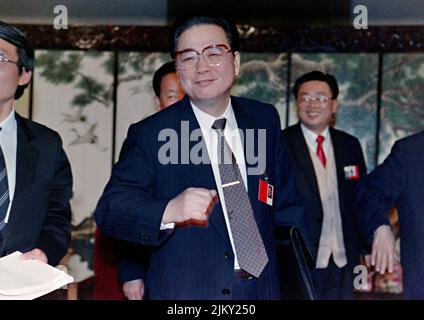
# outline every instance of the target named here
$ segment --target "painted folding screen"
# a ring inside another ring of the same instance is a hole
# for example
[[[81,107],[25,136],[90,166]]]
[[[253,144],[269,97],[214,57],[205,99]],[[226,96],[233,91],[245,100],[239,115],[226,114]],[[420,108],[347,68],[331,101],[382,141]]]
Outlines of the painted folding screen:
[[[50,51],[36,51],[36,65],[34,79],[34,86],[32,111],[34,120],[44,124],[59,132],[62,138],[64,147],[70,161],[74,178],[73,197],[71,201],[73,230],[71,246],[74,254],[71,255],[69,265],[71,274],[78,281],[86,278],[93,274],[93,233],[95,226],[92,216],[97,202],[110,175],[112,154],[113,74],[113,54],[106,52],[71,51]]]
[[[381,104],[382,108],[380,116],[381,128],[379,133],[380,145],[379,156],[378,160],[380,164],[389,153],[394,142],[399,139],[417,132],[424,129],[424,54],[385,54],[383,61],[382,87]]]

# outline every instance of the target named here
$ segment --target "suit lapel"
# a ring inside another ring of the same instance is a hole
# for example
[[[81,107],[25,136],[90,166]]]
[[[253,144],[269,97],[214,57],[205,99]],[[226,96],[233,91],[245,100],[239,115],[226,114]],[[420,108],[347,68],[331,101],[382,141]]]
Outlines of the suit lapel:
[[[260,128],[260,124],[256,123],[256,119],[248,114],[248,110],[239,104],[237,100],[233,96],[231,101],[238,127],[244,134],[244,138],[241,139],[243,144],[244,155],[247,174],[248,195],[255,215],[259,214],[258,213],[258,197],[259,179],[259,175],[249,174],[249,169],[254,167],[258,164],[251,164],[246,161],[247,157],[246,148],[247,148],[246,137],[246,129],[255,129],[254,149],[253,150],[255,155],[259,154],[258,153],[258,145],[257,134],[256,130]]]
[[[294,156],[296,162],[298,162],[300,167],[302,168],[302,172],[305,176],[308,183],[312,186],[314,194],[319,194],[318,184],[315,172],[306,141],[304,137],[299,123],[295,125],[295,129],[293,132],[293,138],[289,140],[291,141],[293,145],[291,149]]]
[[[17,143],[16,166],[16,178],[15,189],[8,224],[4,231],[7,233],[17,232],[15,230],[19,223],[18,222],[23,215],[30,214],[30,204],[25,202],[25,197],[31,194],[36,166],[38,159],[38,151],[32,144],[34,137],[23,118],[16,114],[17,128]]]
[[[186,173],[191,186],[194,187],[204,188],[217,190],[216,184],[206,146],[202,135],[201,142],[197,141],[189,141],[189,152],[194,149],[192,148],[199,143],[202,143],[202,148],[207,154],[203,157],[208,159],[209,163],[192,164],[189,158],[189,164],[184,164],[182,165]],[[187,121],[189,126],[189,135],[195,130],[201,130],[198,122],[192,109],[188,96],[186,96],[180,105],[181,109],[179,113],[180,117],[180,124],[183,121]],[[209,218],[209,223],[214,226],[223,238],[230,243],[228,232],[221,206],[217,205],[214,211]]]
[[[344,212],[343,208],[344,204],[343,200],[342,195],[346,193],[343,192],[345,182],[344,171],[344,167],[347,162],[346,159],[346,154],[350,154],[344,150],[345,147],[338,137],[338,136],[334,129],[330,127],[330,133],[333,146],[334,155],[336,168],[339,198],[339,203],[341,212]]]

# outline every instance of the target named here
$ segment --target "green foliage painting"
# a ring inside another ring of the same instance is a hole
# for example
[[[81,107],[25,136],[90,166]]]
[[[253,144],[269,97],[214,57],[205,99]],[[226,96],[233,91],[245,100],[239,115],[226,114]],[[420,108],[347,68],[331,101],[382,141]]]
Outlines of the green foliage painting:
[[[383,62],[383,87],[381,99],[382,108],[381,119],[380,143],[381,147],[379,162],[383,161],[390,151],[394,141],[422,130],[424,126],[424,110],[423,106],[424,96],[424,54],[385,54]]]
[[[50,51],[38,55],[36,63],[36,67],[41,69],[41,76],[51,83],[56,85],[67,84],[72,84],[75,91],[75,95],[72,102],[72,107],[83,109],[95,101],[102,104],[106,107],[110,107],[112,103],[112,88],[106,86],[97,80],[95,74],[86,74],[81,71],[81,66],[82,60],[86,57],[99,58],[104,54],[97,52],[90,51],[84,52],[75,52]],[[103,64],[104,72],[113,76],[113,55],[110,55],[108,59]]]
[[[241,60],[240,75],[233,89],[233,94],[274,104],[279,112],[282,127],[284,128],[286,123],[286,97],[287,75],[287,53],[276,54],[272,53],[241,53]]]

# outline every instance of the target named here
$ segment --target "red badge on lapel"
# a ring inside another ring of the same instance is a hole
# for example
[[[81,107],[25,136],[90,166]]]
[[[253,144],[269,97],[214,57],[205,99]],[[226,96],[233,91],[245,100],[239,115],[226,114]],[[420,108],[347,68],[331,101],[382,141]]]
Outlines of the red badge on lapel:
[[[360,178],[359,169],[357,165],[349,165],[351,166],[346,166],[344,167],[345,179],[348,180],[357,180]]]
[[[273,202],[273,192],[274,190],[273,185],[269,184],[269,183],[264,181],[263,179],[259,179],[259,192],[258,197],[259,201],[260,201],[269,205],[272,206]]]

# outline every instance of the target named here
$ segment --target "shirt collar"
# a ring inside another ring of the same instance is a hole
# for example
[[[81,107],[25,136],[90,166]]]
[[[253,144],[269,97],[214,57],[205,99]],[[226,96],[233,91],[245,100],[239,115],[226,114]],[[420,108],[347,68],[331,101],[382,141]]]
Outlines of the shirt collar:
[[[316,140],[318,136],[318,134],[313,131],[309,129],[301,123],[300,122],[301,129],[307,142],[311,144],[312,145],[317,144]],[[324,141],[329,140],[327,139],[329,136],[329,127],[327,126],[326,128],[320,135],[324,137],[325,138]]]
[[[212,131],[212,126],[216,119],[226,118],[227,119],[226,128],[230,125],[230,127],[233,119],[234,119],[234,115],[233,110],[231,103],[231,99],[230,99],[226,109],[222,115],[218,117],[215,117],[205,112],[200,109],[190,100],[190,103],[201,128],[206,129],[211,129]]]
[[[4,120],[0,122],[1,133],[4,134],[9,134],[14,128],[16,124],[15,112],[14,108],[10,113]]]

